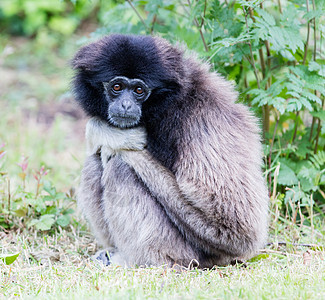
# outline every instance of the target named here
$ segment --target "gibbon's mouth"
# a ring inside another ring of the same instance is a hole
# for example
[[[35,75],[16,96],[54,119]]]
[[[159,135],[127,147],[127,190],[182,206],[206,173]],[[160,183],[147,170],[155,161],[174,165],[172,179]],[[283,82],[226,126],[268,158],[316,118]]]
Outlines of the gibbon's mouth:
[[[113,126],[121,128],[128,128],[136,126],[139,122],[140,121],[140,117],[138,117],[127,115],[110,115],[108,120]]]

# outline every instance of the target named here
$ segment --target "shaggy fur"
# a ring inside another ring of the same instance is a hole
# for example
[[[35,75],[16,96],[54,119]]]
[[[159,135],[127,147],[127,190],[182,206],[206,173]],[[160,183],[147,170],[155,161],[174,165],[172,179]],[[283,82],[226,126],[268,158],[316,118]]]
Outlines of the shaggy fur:
[[[98,240],[111,251],[110,262],[125,265],[170,265],[176,264],[188,266],[194,258],[203,267],[228,264],[234,259],[251,257],[264,245],[267,234],[268,212],[268,197],[261,171],[261,147],[256,120],[244,106],[235,102],[237,97],[232,85],[217,74],[209,72],[208,66],[184,54],[183,50],[172,46],[163,39],[151,37],[112,35],[81,49],[73,61],[73,67],[77,70],[74,82],[74,89],[77,99],[86,112],[97,119],[91,120],[87,127],[87,136],[90,151],[84,167],[78,201],[90,223]],[[141,79],[148,85],[152,92],[149,98],[142,106],[142,117],[137,127],[130,129],[113,128],[108,120],[107,104],[101,82],[107,82],[116,76]]]

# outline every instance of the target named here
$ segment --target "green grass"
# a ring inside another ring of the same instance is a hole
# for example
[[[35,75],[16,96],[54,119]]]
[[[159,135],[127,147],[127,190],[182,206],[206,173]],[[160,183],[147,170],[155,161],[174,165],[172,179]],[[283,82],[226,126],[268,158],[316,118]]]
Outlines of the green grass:
[[[3,168],[12,175],[16,174],[21,171],[17,164],[21,161],[21,156],[27,156],[29,163],[28,172],[33,173],[43,165],[50,170],[49,175],[56,186],[60,189],[66,190],[71,186],[77,184],[84,157],[85,149],[82,135],[75,136],[76,122],[70,118],[59,115],[55,116],[51,124],[48,124],[37,121],[37,117],[36,113],[31,112],[29,116],[24,115],[24,111],[16,108],[6,108],[0,102],[0,143],[5,143],[6,157],[3,159],[4,163]],[[32,182],[26,186],[33,186]],[[28,176],[30,177],[33,182],[33,176]]]
[[[67,62],[72,56],[77,46],[74,39],[67,43],[63,50],[45,49],[41,51],[42,47],[34,41],[19,38],[19,39],[7,41],[7,47],[12,48],[13,53],[3,58],[3,64],[0,68],[0,77],[5,79],[0,83],[0,144],[5,143],[6,156],[3,160],[3,168],[10,174],[16,174],[20,171],[17,165],[23,155],[29,157],[29,172],[32,173],[43,165],[50,170],[50,178],[58,188],[66,190],[77,183],[84,157],[85,150],[83,134],[85,121],[73,118],[68,114],[77,110],[77,105],[73,102],[72,95],[68,93],[71,74]]]
[[[178,272],[163,267],[157,268],[142,268],[126,269],[119,267],[103,267],[89,259],[89,254],[95,250],[95,246],[91,238],[87,235],[64,231],[53,236],[41,238],[23,234],[10,234],[2,238],[2,246],[21,253],[18,259],[11,265],[7,266],[0,262],[1,292],[6,299],[22,298],[27,299],[120,299],[140,299],[144,298],[173,299],[308,299],[323,299],[325,295],[325,253],[316,251],[289,253],[269,250],[269,254],[256,262],[247,263],[247,266],[236,266],[220,267],[213,270],[202,271],[198,270]]]

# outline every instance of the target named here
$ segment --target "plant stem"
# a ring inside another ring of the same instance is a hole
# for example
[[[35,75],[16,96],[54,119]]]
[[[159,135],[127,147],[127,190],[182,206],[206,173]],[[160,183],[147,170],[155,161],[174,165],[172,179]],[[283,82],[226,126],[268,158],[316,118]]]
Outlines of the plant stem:
[[[268,159],[268,165],[270,170],[272,162],[271,156],[272,158],[272,152],[275,138],[277,127],[278,127],[279,119],[280,118],[278,114],[277,116],[276,123],[274,129],[272,139],[270,146],[269,156]],[[271,190],[272,179],[271,172],[269,172],[269,187]]]
[[[155,14],[152,21],[152,25],[150,30],[150,34],[152,34],[154,30],[154,26],[157,20],[157,14]]]
[[[313,60],[316,61],[317,43],[316,26],[316,18],[313,18],[314,28],[314,43],[313,56]],[[321,128],[321,121],[319,117],[318,120],[318,124],[316,137],[315,141],[316,139],[315,145],[314,152],[316,155],[317,151],[318,145]],[[313,10],[316,11],[316,7],[315,0],[312,0]],[[322,101],[322,107],[324,110],[324,98]],[[317,91],[315,91],[315,94],[317,94]],[[314,118],[313,116],[313,120],[314,122]]]
[[[263,136],[265,140],[265,133],[268,132],[269,132],[269,128],[270,124],[269,125],[270,112],[270,108],[266,103],[263,108],[263,115],[264,113],[263,120]],[[262,48],[259,49],[259,54],[260,58],[261,66],[263,77],[265,80],[266,74],[266,69],[263,52]],[[269,87],[268,83],[265,88],[266,91]]]
[[[10,208],[11,204],[11,193],[10,184],[10,180],[8,177],[8,211],[10,216],[11,206]]]
[[[310,197],[310,214],[311,230],[311,239],[313,242],[314,231],[313,216],[313,194],[311,194]]]
[[[313,18],[314,28],[314,50],[313,55],[314,61],[316,61],[316,57],[317,43],[316,25],[316,18]],[[316,7],[315,0],[312,0],[313,10],[316,11]]]
[[[200,24],[201,28],[204,24],[205,17],[206,15],[207,1],[205,0],[204,9],[203,16],[201,22],[201,26]]]
[[[294,133],[291,140],[291,143],[293,143],[295,139],[297,134],[298,120],[299,115],[299,111],[296,112],[295,124]]]
[[[282,14],[282,11],[281,0],[278,0],[278,3],[280,14]]]
[[[316,119],[314,116],[312,119],[311,131],[310,132],[309,142],[311,142],[313,133],[313,131]]]
[[[128,0],[127,1],[130,5],[131,7],[137,15],[144,26],[146,30],[147,32],[148,30],[148,28],[144,20],[141,16],[140,14],[133,4],[132,1]]]
[[[270,71],[271,65],[271,53],[270,48],[269,41],[266,40],[264,43],[265,43],[267,54],[267,64]],[[260,4],[260,8],[263,9],[264,9],[263,2]]]
[[[268,67],[270,70],[271,64],[271,53],[270,48],[269,41],[265,41],[265,44],[267,52],[267,59]]]
[[[304,52],[303,65],[305,65],[307,56],[309,40],[310,32],[310,24],[311,20],[309,20],[307,24],[307,37],[305,45]],[[308,13],[309,11],[309,0],[306,0],[306,7]]]
[[[318,144],[321,131],[321,121],[322,120],[318,119],[318,123],[317,132],[315,140],[316,142],[315,141],[314,154],[318,153],[317,152]]]
[[[204,20],[206,11],[206,4],[207,6],[206,0],[205,1],[204,14],[202,18],[201,25],[198,22],[197,18],[194,18],[194,23],[197,28],[198,28],[200,35],[202,41],[206,52],[209,52],[209,48],[205,40],[203,33],[202,28],[204,24]],[[188,4],[191,9],[191,5],[190,0],[188,0]]]
[[[265,140],[265,133],[268,132],[269,132],[270,122],[269,123],[270,113],[270,108],[267,104],[263,106],[263,137]]]
[[[264,60],[263,49],[261,48],[260,47],[259,52],[261,66],[263,77],[264,78],[265,78],[266,72],[265,62]]]
[[[265,136],[266,132],[269,132],[270,124],[270,106],[266,104],[263,108],[263,137],[265,140]],[[266,39],[265,44],[267,56],[267,65],[269,71],[271,68],[271,54],[269,42]],[[259,50],[260,55],[262,72],[263,72],[263,78],[267,77],[266,76],[266,66],[262,49]],[[266,90],[271,86],[272,82],[272,77],[269,77],[267,84],[265,88]],[[263,4],[262,2],[260,5],[260,9],[264,9]],[[252,18],[253,20],[254,22],[254,18]]]
[[[260,81],[258,75],[257,69],[255,64],[254,57],[252,49],[252,46],[250,41],[248,41],[248,43],[250,51],[251,61],[254,71],[254,72],[256,79],[258,88],[260,89]],[[247,33],[249,32],[248,22],[247,19],[247,15],[243,6],[242,7],[242,8],[245,18]]]

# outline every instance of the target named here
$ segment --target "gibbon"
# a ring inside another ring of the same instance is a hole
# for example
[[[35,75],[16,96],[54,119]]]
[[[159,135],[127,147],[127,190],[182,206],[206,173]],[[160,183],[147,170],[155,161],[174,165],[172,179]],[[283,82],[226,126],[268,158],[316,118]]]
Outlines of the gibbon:
[[[97,257],[107,265],[111,263],[127,266],[139,266],[178,265],[188,267],[194,260],[199,268],[210,268],[216,265],[226,265],[237,259],[251,258],[266,243],[268,222],[268,195],[261,169],[262,155],[259,130],[256,119],[243,104],[236,103],[237,95],[232,84],[216,73],[210,72],[209,67],[181,47],[172,45],[162,38],[148,36],[116,35],[107,36],[80,49],[71,62],[74,70],[73,89],[77,101],[90,117],[86,130],[88,153],[82,173],[78,202],[90,224],[95,236],[105,249]]]

